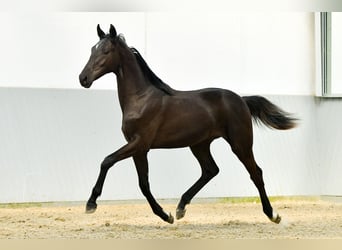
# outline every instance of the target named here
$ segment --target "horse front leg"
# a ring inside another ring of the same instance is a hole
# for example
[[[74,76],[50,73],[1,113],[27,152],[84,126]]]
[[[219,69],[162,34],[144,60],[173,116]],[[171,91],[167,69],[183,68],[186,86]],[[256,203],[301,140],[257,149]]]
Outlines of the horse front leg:
[[[139,186],[143,194],[146,198],[150,205],[154,214],[158,215],[161,219],[171,224],[174,222],[174,219],[170,212],[170,214],[165,213],[162,208],[157,202],[153,196],[150,190],[150,187],[148,177],[148,166],[147,153],[140,153],[133,156],[133,157],[138,175],[139,181]]]
[[[136,136],[136,137],[118,150],[111,154],[106,157],[101,164],[100,173],[96,182],[95,186],[93,187],[91,195],[86,205],[86,213],[92,213],[96,211],[97,205],[96,201],[99,196],[101,195],[104,183],[108,170],[117,162],[132,156],[139,148],[140,137]]]

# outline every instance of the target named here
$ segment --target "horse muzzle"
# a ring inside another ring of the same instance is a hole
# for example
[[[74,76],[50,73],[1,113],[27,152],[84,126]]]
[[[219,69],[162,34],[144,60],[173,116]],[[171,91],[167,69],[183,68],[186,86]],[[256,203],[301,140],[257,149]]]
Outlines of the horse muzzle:
[[[86,88],[90,88],[92,84],[93,81],[91,79],[90,80],[88,76],[81,73],[79,76],[79,81],[82,87]]]

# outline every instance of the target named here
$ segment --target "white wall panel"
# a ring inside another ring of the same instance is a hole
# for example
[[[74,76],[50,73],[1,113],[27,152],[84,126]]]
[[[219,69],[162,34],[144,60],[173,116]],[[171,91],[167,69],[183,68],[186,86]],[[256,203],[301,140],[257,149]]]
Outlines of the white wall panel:
[[[289,12],[194,12],[172,12],[168,13],[147,13],[147,50],[147,57],[153,69],[169,84],[179,89],[188,89],[214,86],[228,88],[240,93],[309,95],[314,93],[315,62],[314,57],[314,17],[313,13]]]
[[[79,88],[78,76],[90,55],[90,48],[97,42],[96,25],[101,24],[106,33],[111,23],[115,25],[118,32],[124,34],[129,45],[139,49],[155,72],[166,82],[178,89],[193,89],[211,86],[227,88],[242,93],[309,95],[314,93],[314,13],[296,12],[210,12],[187,12],[86,12],[82,13],[72,12],[5,12],[0,14],[0,28],[4,34],[0,42],[0,63],[1,67],[0,86],[26,87]],[[116,89],[115,78],[111,75],[104,77],[94,84],[94,88]]]
[[[334,94],[341,94],[342,92],[342,74],[341,70],[342,60],[342,35],[340,31],[342,27],[342,13],[340,12],[334,12],[333,14],[332,12],[331,37],[331,88],[331,92]]]
[[[44,13],[40,12],[5,12],[0,14],[0,28],[4,33],[0,42],[0,63],[1,67],[0,82],[0,86],[21,87],[80,88],[78,81],[78,76],[90,56],[91,47],[97,43],[98,39],[96,27],[99,23],[107,34],[111,23],[118,27],[118,33],[124,33],[128,43],[132,42],[144,51],[145,35],[144,13],[124,12],[115,13],[108,12],[62,13],[48,12]],[[108,76],[100,80],[102,84],[94,84],[95,89],[101,88],[112,89],[116,88],[115,78]]]

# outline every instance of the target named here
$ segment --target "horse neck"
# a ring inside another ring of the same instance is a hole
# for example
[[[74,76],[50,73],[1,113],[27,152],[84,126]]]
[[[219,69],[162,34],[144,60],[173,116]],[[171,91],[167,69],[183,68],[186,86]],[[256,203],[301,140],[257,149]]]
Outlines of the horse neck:
[[[145,79],[143,74],[132,52],[127,48],[122,48],[120,52],[121,63],[117,73],[116,71],[117,81],[117,85],[120,104],[123,111],[131,104],[133,103],[142,95],[149,89],[150,85]]]

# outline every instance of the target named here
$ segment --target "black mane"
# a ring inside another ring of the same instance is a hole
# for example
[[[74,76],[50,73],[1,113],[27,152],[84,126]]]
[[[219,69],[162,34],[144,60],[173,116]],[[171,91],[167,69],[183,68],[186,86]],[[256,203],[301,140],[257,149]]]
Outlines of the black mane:
[[[146,62],[141,55],[138,50],[132,47],[131,50],[135,56],[139,65],[143,72],[143,73],[148,80],[157,88],[164,92],[165,94],[169,95],[173,95],[175,91],[175,90],[165,83],[157,76],[155,74],[149,67]]]

